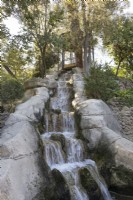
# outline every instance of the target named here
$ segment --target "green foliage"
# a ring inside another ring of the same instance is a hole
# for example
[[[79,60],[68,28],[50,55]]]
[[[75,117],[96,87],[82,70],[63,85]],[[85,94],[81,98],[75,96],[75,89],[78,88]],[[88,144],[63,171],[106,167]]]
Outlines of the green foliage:
[[[13,79],[9,79],[9,80],[2,82],[0,86],[0,101],[2,101],[4,103],[12,103],[16,100],[22,98],[24,91],[23,87],[21,83]]]
[[[118,97],[120,102],[121,102],[125,105],[129,107],[132,107],[133,105],[133,88],[130,88],[130,89],[119,91],[116,92],[116,96]]]
[[[13,49],[8,49],[8,53],[4,51],[5,47],[11,43],[7,41],[7,45],[4,44],[9,36],[9,32],[3,24],[1,28],[0,35],[3,38],[1,43],[2,49],[2,60],[4,60],[4,64],[6,64],[17,78],[23,77],[23,66],[28,66],[29,62],[36,65],[37,62],[39,72],[42,78],[46,75],[47,69],[52,66],[53,60],[47,60],[47,54],[49,47],[53,51],[57,53],[61,53],[62,49],[69,51],[75,52],[76,62],[77,66],[82,67],[82,51],[84,47],[84,55],[86,52],[86,60],[84,56],[84,68],[89,69],[85,71],[89,71],[90,64],[92,60],[92,54],[94,59],[94,47],[97,43],[97,39],[100,35],[101,38],[106,29],[106,40],[111,41],[112,46],[112,41],[109,35],[113,35],[113,40],[118,34],[118,39],[123,37],[123,29],[119,29],[119,35],[115,30],[115,26],[112,30],[112,26],[116,24],[111,21],[116,18],[114,17],[119,15],[120,10],[127,4],[127,1],[100,1],[80,0],[64,0],[60,1],[40,0],[1,0],[0,17],[0,21],[12,15],[16,17],[19,21],[21,25],[22,30],[20,34],[14,37],[14,41],[18,40],[19,48]],[[127,31],[127,35],[130,36],[130,40],[132,39],[132,33],[130,30],[131,26],[127,23],[122,27],[130,27]],[[129,71],[132,63],[132,55],[128,56],[128,63]],[[124,41],[124,52],[126,52],[126,46]],[[124,60],[122,64],[127,65],[127,61]],[[3,56],[3,50],[6,55]],[[89,59],[87,64],[87,55]],[[130,46],[132,49],[132,43]],[[117,43],[119,46],[119,41]],[[111,26],[111,30],[109,29]]]
[[[45,60],[46,64],[46,68],[48,69],[52,67],[59,62],[59,58],[58,55],[51,51],[47,51],[46,54],[46,59],[45,57],[46,61]]]
[[[10,11],[9,16],[11,12],[15,17],[17,17],[18,18],[20,23],[21,23],[23,30],[20,35],[19,34],[16,38],[20,40],[19,45],[21,48],[21,50],[25,49],[24,56],[25,54],[25,58],[32,60],[34,63],[38,62],[39,66],[39,70],[42,77],[44,77],[45,74],[47,69],[47,64],[45,60],[48,59],[44,56],[48,56],[46,54],[47,50],[50,46],[52,50],[59,46],[57,40],[60,37],[56,37],[56,43],[55,41],[55,37],[52,37],[58,34],[57,33],[57,29],[59,25],[62,20],[64,12],[64,10],[60,8],[60,5],[55,2],[53,2],[52,7],[49,0],[29,0],[21,1],[23,0],[18,1],[10,0],[12,1],[2,0],[3,9],[7,12],[5,9],[8,8]],[[31,50],[32,47],[32,52],[27,50]]]
[[[112,71],[108,66],[104,66],[98,65],[95,63],[92,67],[91,65],[90,73],[90,77],[85,77],[85,91],[88,98],[92,98],[101,99],[105,101],[106,101],[114,96],[116,91],[119,88],[117,83],[115,79],[115,77]]]
[[[55,67],[53,66],[59,62],[59,56],[55,53],[49,48],[46,53],[45,58],[45,59],[46,66],[47,72],[50,68]],[[41,77],[41,74],[39,68],[39,62],[36,62],[36,66],[32,76],[35,77]]]
[[[108,33],[107,30],[103,38],[104,44],[107,48],[109,52],[114,58],[117,68],[116,75],[118,74],[118,70],[122,68],[122,69],[126,69],[126,70],[130,75],[133,68],[133,36],[132,38],[133,32],[133,18],[129,16],[130,17],[126,17],[122,16],[121,17],[117,17],[113,19],[112,24],[108,29]]]

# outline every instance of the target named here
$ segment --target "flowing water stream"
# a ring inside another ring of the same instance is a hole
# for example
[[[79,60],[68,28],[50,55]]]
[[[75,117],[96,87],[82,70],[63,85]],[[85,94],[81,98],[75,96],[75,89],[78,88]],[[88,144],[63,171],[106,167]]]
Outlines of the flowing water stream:
[[[71,109],[71,101],[70,103],[72,89],[67,86],[67,81],[68,77],[64,76],[59,79],[58,83],[58,87],[56,96],[51,98],[50,103],[50,110],[57,110],[61,112],[57,116],[57,113],[52,114],[52,119],[49,120],[49,116],[46,112],[45,119],[46,133],[42,134],[42,138],[44,146],[44,155],[45,159],[51,170],[56,169],[60,171],[68,184],[71,196],[71,200],[89,200],[87,193],[80,183],[79,169],[86,167],[90,172],[92,176],[98,185],[105,200],[112,200],[112,199],[107,189],[106,185],[99,175],[95,162],[87,158],[82,140],[76,138],[75,128],[74,121],[74,114]],[[56,140],[51,139],[54,137]],[[61,131],[58,131],[59,127]]]

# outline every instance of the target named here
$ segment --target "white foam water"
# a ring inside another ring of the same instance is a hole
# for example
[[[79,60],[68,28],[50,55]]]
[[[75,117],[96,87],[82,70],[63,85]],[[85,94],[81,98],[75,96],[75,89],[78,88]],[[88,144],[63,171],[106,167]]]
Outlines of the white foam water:
[[[67,158],[67,162],[74,162],[83,161],[84,159],[84,147],[82,141],[77,139],[71,138],[66,138],[66,144]]]
[[[44,146],[44,156],[46,161],[49,166],[50,167],[55,164],[61,164],[65,163],[65,160],[64,155],[62,150],[61,145],[59,142],[48,140],[43,140]]]

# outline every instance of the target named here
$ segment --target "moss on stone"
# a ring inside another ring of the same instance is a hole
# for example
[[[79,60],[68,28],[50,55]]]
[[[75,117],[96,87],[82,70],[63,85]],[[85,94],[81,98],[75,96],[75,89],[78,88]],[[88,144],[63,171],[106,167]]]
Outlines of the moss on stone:
[[[133,195],[133,171],[129,169],[127,169],[123,166],[118,166],[120,167],[113,168],[112,171],[112,187],[116,187],[118,191],[124,191],[124,194]]]
[[[86,190],[90,200],[94,200],[95,199],[99,200],[103,200],[100,189],[99,188],[97,184],[91,175],[88,169],[87,168],[83,168],[79,170],[81,182],[82,185]]]
[[[59,109],[52,109],[51,111],[56,114],[60,114],[61,112],[61,110]]]
[[[52,172],[52,174],[54,178],[55,183],[54,194],[52,198],[49,200],[58,200],[56,199],[61,200],[71,200],[69,188],[67,183],[60,171],[59,171],[56,169],[55,168]]]

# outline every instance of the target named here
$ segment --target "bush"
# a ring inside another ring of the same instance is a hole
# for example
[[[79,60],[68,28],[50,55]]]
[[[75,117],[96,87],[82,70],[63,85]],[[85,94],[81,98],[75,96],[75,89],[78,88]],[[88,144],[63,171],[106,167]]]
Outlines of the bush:
[[[97,64],[93,64],[95,65],[91,66],[90,72],[90,76],[89,77],[85,77],[85,91],[88,98],[92,98],[101,99],[105,101],[109,100],[111,98],[115,95],[115,93],[119,88],[117,81],[115,80],[115,76],[112,71],[108,66],[102,66]]]
[[[22,98],[24,91],[22,84],[16,80],[12,79],[9,79],[9,80],[2,82],[0,88],[0,101],[2,101],[4,103],[8,103],[12,104],[15,100]]]
[[[131,107],[133,106],[133,88],[130,88],[130,89],[119,91],[116,92],[116,96],[119,100],[121,102],[126,106]]]

